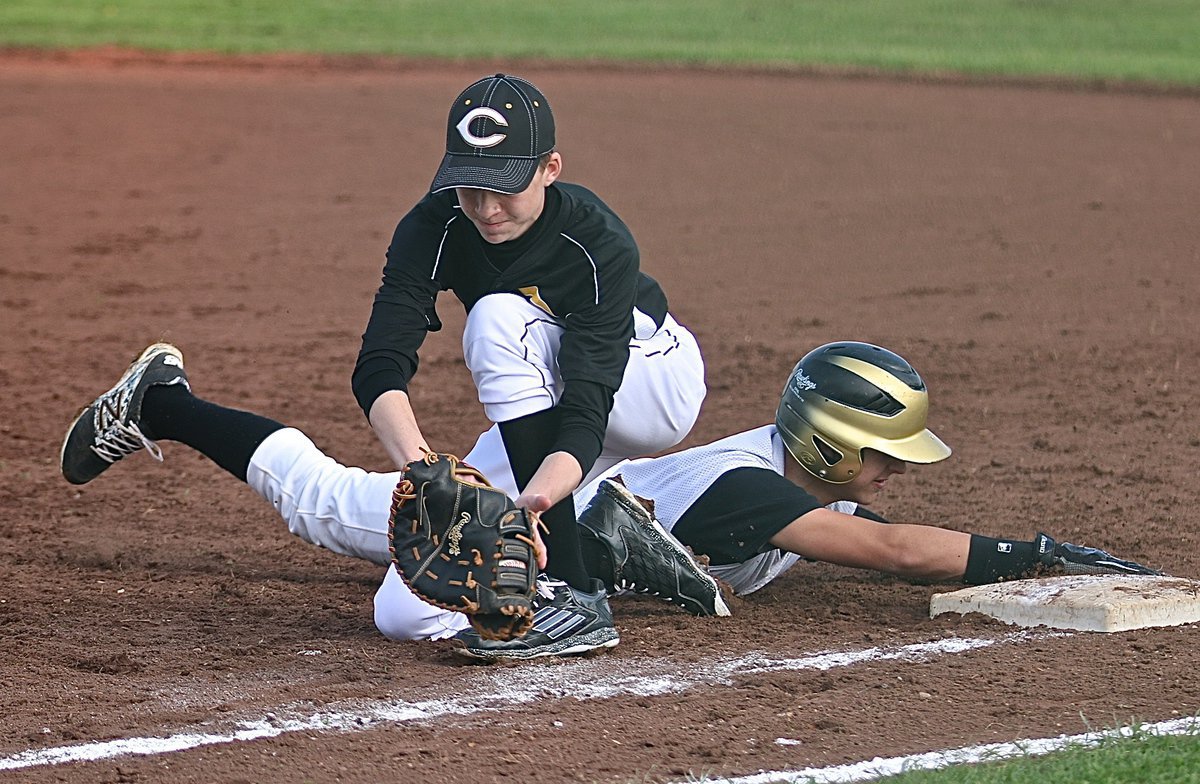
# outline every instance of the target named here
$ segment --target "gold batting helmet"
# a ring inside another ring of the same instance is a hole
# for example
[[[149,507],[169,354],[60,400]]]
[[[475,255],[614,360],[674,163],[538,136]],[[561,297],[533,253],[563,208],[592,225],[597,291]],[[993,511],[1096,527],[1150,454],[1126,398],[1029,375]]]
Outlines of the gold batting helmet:
[[[862,468],[862,449],[871,448],[902,461],[925,464],[943,460],[951,454],[950,448],[925,427],[929,399],[924,381],[906,360],[885,348],[862,342],[837,342],[823,345],[806,354],[794,368],[784,389],[775,422],[788,452],[809,472],[822,480],[840,484],[852,480]]]

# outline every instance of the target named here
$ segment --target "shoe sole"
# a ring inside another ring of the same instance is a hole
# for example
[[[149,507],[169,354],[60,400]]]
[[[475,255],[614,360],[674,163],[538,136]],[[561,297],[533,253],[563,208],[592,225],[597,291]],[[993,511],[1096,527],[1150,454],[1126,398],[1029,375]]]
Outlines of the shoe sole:
[[[80,420],[91,410],[99,398],[121,385],[127,378],[133,368],[153,354],[162,352],[175,356],[182,364],[183,356],[180,350],[172,344],[161,342],[156,342],[145,349],[130,363],[117,381],[111,387],[82,409],[72,421],[68,428],[60,449],[60,471],[70,483],[79,485],[85,484],[91,479],[79,481],[67,477],[65,463],[66,452],[70,443],[71,437]]]
[[[678,557],[683,559],[688,563],[695,564],[698,571],[691,572],[694,578],[710,586],[713,594],[713,612],[695,613],[689,605],[682,605],[694,614],[713,615],[720,617],[729,617],[732,613],[723,597],[720,585],[696,563],[694,555],[672,535],[654,518],[645,514],[642,505],[628,489],[619,483],[607,481],[601,484],[601,492],[607,491],[614,499],[631,510],[634,521],[647,532],[667,545]]]
[[[477,660],[486,661],[520,661],[553,656],[573,656],[615,647],[619,644],[620,637],[614,628],[598,630],[582,637],[569,640],[561,647],[552,644],[533,649],[518,649],[481,652],[465,647],[456,648],[455,651],[461,655]]]

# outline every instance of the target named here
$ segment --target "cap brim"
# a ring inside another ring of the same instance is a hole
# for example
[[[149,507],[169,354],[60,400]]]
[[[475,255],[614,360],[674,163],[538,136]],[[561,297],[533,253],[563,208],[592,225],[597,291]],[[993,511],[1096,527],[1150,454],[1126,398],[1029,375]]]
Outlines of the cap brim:
[[[936,463],[951,456],[952,450],[934,434],[927,429],[911,437],[900,440],[890,440],[878,445],[868,445],[892,457],[909,463],[922,464]]]
[[[445,154],[429,190],[434,193],[454,188],[477,188],[511,195],[525,191],[532,181],[539,162],[537,158],[508,158]]]

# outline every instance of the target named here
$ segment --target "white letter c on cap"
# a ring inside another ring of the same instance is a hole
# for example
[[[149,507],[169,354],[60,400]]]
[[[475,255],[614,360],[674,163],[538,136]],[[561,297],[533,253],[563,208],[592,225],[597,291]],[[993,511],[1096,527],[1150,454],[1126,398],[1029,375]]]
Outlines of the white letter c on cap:
[[[473,120],[483,117],[490,119],[499,126],[507,127],[508,123],[504,116],[494,109],[487,107],[477,107],[466,114],[455,127],[465,141],[470,145],[481,148],[491,147],[500,143],[506,138],[506,134],[496,133],[486,137],[478,137],[469,130],[469,125]]]

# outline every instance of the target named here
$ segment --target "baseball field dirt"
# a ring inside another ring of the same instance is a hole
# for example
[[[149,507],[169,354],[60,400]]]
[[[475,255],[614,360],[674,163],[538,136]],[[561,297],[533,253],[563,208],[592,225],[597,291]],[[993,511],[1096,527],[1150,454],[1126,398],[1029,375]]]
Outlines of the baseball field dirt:
[[[445,107],[460,88],[496,66],[146,59],[117,53],[49,57],[9,53],[0,60],[0,630],[0,780],[82,782],[515,781],[662,782],[817,766],[1192,715],[1200,710],[1196,625],[1125,632],[1024,635],[978,616],[927,618],[930,595],[954,586],[916,585],[874,574],[807,564],[735,605],[733,618],[698,619],[650,598],[614,599],[620,646],[601,657],[523,666],[466,665],[448,643],[389,643],[372,626],[372,597],[382,571],[292,538],[269,506],[204,458],[168,442],[163,465],[138,453],[86,487],[68,486],[57,470],[64,427],[148,343],[164,337],[182,347],[197,395],[295,424],[341,461],[383,471],[389,464],[350,394],[350,374],[394,224],[427,187],[442,150]],[[838,338],[879,342],[912,360],[931,386],[931,427],[956,450],[952,459],[893,478],[878,510],[893,519],[1029,537],[1038,531],[1107,549],[1181,577],[1200,578],[1200,223],[1196,221],[1200,142],[1200,98],[1185,94],[795,75],[521,67],[554,101],[566,179],[588,184],[626,218],[641,245],[644,269],[664,284],[676,316],[695,330],[706,356],[710,392],[688,446],[770,421],[787,372],[806,349]],[[425,432],[441,450],[464,453],[485,423],[460,357],[461,307],[444,297],[445,332],[428,340],[413,395]],[[171,752],[147,739],[215,736]],[[834,652],[858,657],[823,669],[805,656]]]

